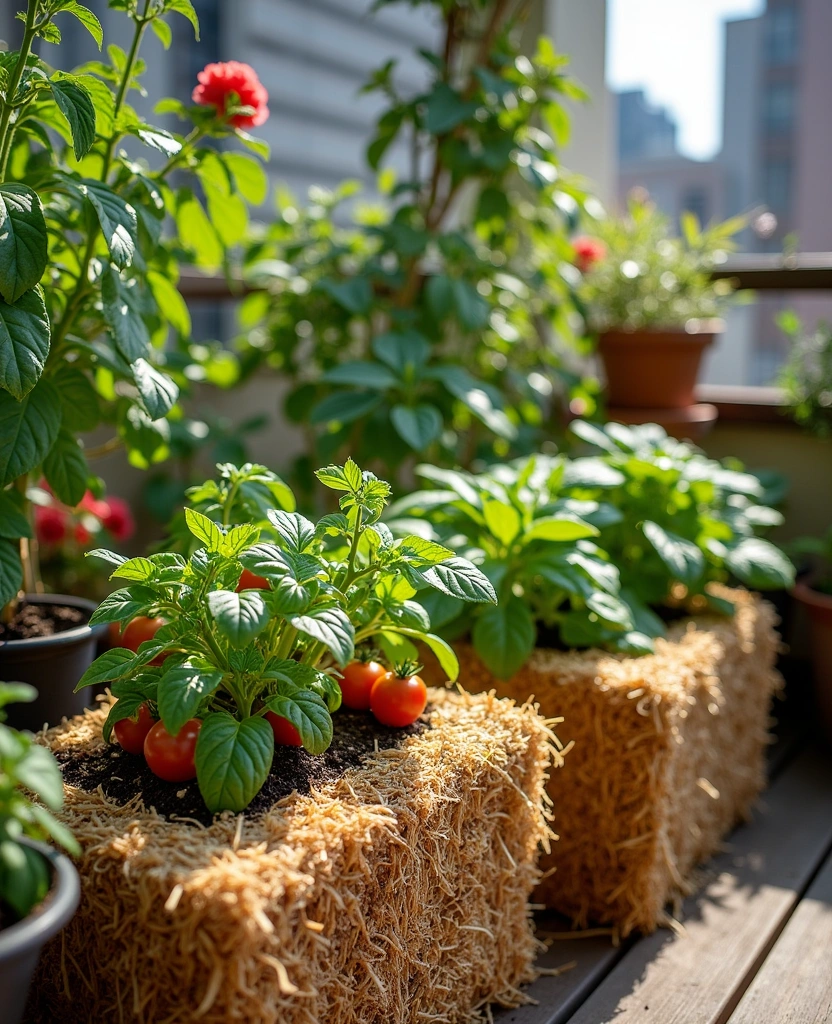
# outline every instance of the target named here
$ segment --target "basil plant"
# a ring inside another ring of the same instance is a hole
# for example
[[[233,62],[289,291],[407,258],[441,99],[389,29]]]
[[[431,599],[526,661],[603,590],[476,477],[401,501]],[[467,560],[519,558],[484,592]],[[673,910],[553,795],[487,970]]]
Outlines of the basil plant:
[[[314,523],[295,511],[268,510],[269,536],[264,540],[260,526],[248,521],[228,526],[193,508],[185,508],[185,521],[198,546],[189,557],[171,551],[126,560],[108,551],[95,552],[115,565],[112,578],[126,584],[101,603],[90,621],[126,623],[138,615],[163,617],[168,622],[135,652],[118,647],[100,656],[81,680],[78,687],[109,682],[116,699],[103,727],[106,740],[119,720],[135,716],[146,703],[171,735],[177,735],[190,718],[201,719],[195,757],[198,786],[210,811],[242,811],[263,786],[273,763],[274,734],[264,716],[270,711],[291,722],[309,753],[319,754],[329,746],[333,733],[332,713],[341,704],[337,671],[353,659],[356,645],[384,638],[421,641],[434,652],[450,680],[457,679],[458,661],[449,645],[433,633],[427,611],[412,598],[425,587],[463,601],[490,603],[497,599],[487,578],[472,564],[439,544],[414,535],[395,540],[380,518],[391,491],[388,484],[348,460],[344,466],[329,466],[316,472],[321,485],[340,493],[339,510]],[[251,490],[262,467],[250,467],[232,483],[238,493]],[[238,589],[244,569],[262,579],[265,588]],[[223,505],[228,520],[234,507],[227,496],[212,508],[215,515]]]

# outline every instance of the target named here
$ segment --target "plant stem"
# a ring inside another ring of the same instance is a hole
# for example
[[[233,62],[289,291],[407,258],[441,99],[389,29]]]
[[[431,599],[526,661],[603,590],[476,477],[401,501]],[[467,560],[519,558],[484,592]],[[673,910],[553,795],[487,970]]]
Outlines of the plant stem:
[[[347,569],[341,589],[345,592],[357,576],[354,567],[361,535],[362,517],[362,511],[359,505],[357,509],[356,523],[348,557],[347,565]]]
[[[14,100],[31,48],[32,42],[36,35],[35,20],[38,4],[38,0],[29,0],[28,4],[23,38],[17,61],[8,85],[0,114],[0,182],[4,181],[8,158],[14,133],[14,126],[10,126],[11,117],[14,110]]]
[[[107,144],[104,155],[101,176],[101,181],[106,181],[109,171],[116,143],[119,137],[116,127],[116,123],[127,93],[144,32],[153,17],[148,17],[148,12],[150,5],[150,0],[145,0],[144,11],[141,17],[136,18],[133,39],[128,54],[123,76],[116,95],[114,106],[114,131]]]
[[[275,656],[282,659],[287,659],[290,655],[298,632],[296,628],[286,623],[285,629],[280,639]]]

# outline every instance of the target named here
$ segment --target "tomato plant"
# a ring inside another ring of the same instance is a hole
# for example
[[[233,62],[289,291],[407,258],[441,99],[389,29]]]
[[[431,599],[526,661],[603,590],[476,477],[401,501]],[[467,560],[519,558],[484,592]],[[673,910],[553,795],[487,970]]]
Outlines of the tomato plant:
[[[370,709],[379,722],[390,727],[405,727],[415,722],[425,709],[427,702],[427,688],[418,673],[422,668],[412,662],[406,661],[397,665],[393,670],[385,672],[373,685],[370,697]]]
[[[297,728],[287,719],[272,712],[267,712],[265,716],[271,727],[274,734],[274,740],[276,744],[281,745],[294,746],[298,747],[303,746],[303,740],[301,735]]]
[[[380,518],[388,499],[390,486],[348,460],[344,466],[327,466],[316,473],[321,484],[340,493],[339,510],[314,523],[298,513],[269,508],[262,527],[251,522],[233,522],[239,492],[251,493],[263,474],[262,467],[220,468],[236,482],[228,489],[203,485],[194,496],[207,511],[185,507],[184,520],[197,545],[188,558],[173,551],[128,559],[111,552],[93,552],[113,565],[112,577],[127,584],[103,600],[90,621],[126,623],[139,616],[162,617],[167,623],[134,651],[118,646],[97,659],[81,680],[78,687],[108,682],[116,699],[103,728],[108,741],[116,722],[134,715],[146,701],[158,707],[163,729],[172,738],[193,718],[203,722],[195,746],[196,777],[209,810],[244,810],[262,786],[272,766],[275,737],[268,713],[290,722],[309,753],[322,753],[332,740],[332,713],[342,702],[336,675],[354,660],[356,645],[403,646],[419,640],[433,650],[450,680],[458,676],[458,660],[447,643],[431,632],[429,616],[413,597],[426,587],[473,602],[495,601],[492,585],[474,565],[440,544],[410,534],[396,541]],[[237,589],[243,569],[268,580],[269,589]],[[167,655],[164,666],[152,665],[162,651]],[[146,745],[163,730],[154,726],[148,735]]]
[[[156,722],[148,732],[144,740],[143,749],[147,763],[152,772],[167,782],[186,782],[196,777],[195,753],[202,723],[199,719],[188,719],[175,734],[169,732],[163,721]]]
[[[143,753],[145,738],[156,723],[147,704],[143,703],[138,710],[136,718],[132,717],[119,720],[114,726],[113,733],[119,744],[126,752],[137,755]]]
[[[380,662],[371,659],[365,660],[357,659],[343,668],[339,682],[344,706],[354,710],[367,710],[370,706],[370,693],[374,684],[387,670]]]

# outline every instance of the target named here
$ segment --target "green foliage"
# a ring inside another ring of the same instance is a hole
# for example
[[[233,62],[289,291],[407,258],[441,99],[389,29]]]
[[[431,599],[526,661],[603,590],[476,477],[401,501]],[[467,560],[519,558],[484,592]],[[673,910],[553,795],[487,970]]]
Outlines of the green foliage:
[[[812,333],[805,331],[802,322],[792,311],[786,311],[779,316],[778,324],[791,340],[789,357],[781,371],[777,382],[785,393],[785,403],[796,422],[819,437],[829,437],[832,433],[832,328],[826,323],[820,322]]]
[[[241,195],[260,195],[263,172],[256,158],[206,147],[205,139],[237,136],[247,147],[252,140],[229,125],[237,107],[218,115],[214,108],[161,104],[161,110],[174,110],[186,124],[181,135],[146,123],[128,102],[147,68],[138,53],[148,28],[170,35],[167,20],[175,14],[198,26],[191,0],[110,3],[131,22],[132,38],[128,52],[113,44],[106,49],[108,60],[96,60],[70,72],[52,69],[33,53],[39,39],[59,44],[61,23],[77,18],[101,49],[104,37],[96,15],[75,0],[31,0],[19,17],[25,25],[20,51],[0,54],[0,485],[25,492],[27,479],[43,475],[62,500],[73,505],[85,491],[90,470],[77,435],[106,423],[115,436],[105,450],[123,444],[131,464],[144,469],[171,453],[171,420],[185,425],[179,398],[191,379],[209,379],[215,360],[200,357],[188,343],[190,319],[177,287],[180,259],[188,256],[202,266],[218,267],[245,230],[248,216]],[[156,163],[128,158],[121,143],[133,137],[143,143]],[[17,573],[0,573],[0,606],[15,597]],[[199,231],[187,233],[182,224],[193,225],[200,214]],[[165,348],[171,327],[179,344]],[[211,210],[216,229],[205,215],[204,204]],[[173,184],[173,171],[188,173]],[[229,212],[217,218],[216,204]]]
[[[80,851],[72,835],[50,812],[59,810],[63,802],[63,785],[60,770],[52,754],[46,747],[36,744],[30,735],[13,729],[5,724],[7,704],[33,701],[38,693],[26,683],[0,682],[0,908],[17,920],[23,918],[47,896],[51,883],[50,870],[42,855],[20,842],[23,836],[38,840],[53,840],[69,852],[77,855]]]
[[[832,595],[832,527],[830,527],[822,537],[804,537],[796,539],[789,544],[789,550],[791,555],[805,564],[808,556],[811,573],[808,582],[812,588],[828,595]]]
[[[447,638],[469,633],[476,649],[497,675],[508,677],[522,666],[537,643],[579,648],[598,646],[634,654],[647,653],[665,629],[661,611],[671,605],[682,609],[726,611],[725,603],[709,592],[708,584],[737,580],[757,590],[791,586],[794,568],[780,550],[757,533],[782,521],[779,512],[758,503],[764,492],[759,480],[734,465],[710,461],[691,447],[669,438],[656,424],[632,429],[613,424],[603,428],[579,420],[572,426],[577,437],[596,448],[600,454],[569,459],[539,455],[496,466],[480,475],[421,466],[416,472],[430,486],[393,504],[389,524],[394,533],[412,532],[453,549],[476,564],[490,580],[499,598],[498,607],[463,607],[449,589],[422,596],[435,627]]]
[[[625,216],[601,219],[593,223],[591,229],[606,249],[606,254],[587,270],[580,293],[589,326],[594,330],[682,327],[690,320],[719,318],[731,303],[731,281],[711,279],[711,271],[721,263],[733,248],[732,236],[744,227],[744,219],[740,217],[702,227],[692,213],[682,214],[679,236],[674,235],[670,219],[659,211],[652,202],[637,193],[631,196]]]
[[[295,502],[279,479],[260,466],[219,466],[219,479],[192,491],[193,505],[184,509],[184,521],[195,543],[188,558],[172,551],[126,560],[111,552],[92,552],[116,566],[110,578],[128,584],[104,600],[90,621],[125,623],[137,615],[163,616],[168,623],[135,654],[119,647],[99,657],[81,680],[78,687],[110,680],[116,701],[103,728],[108,740],[114,724],[147,702],[173,735],[193,716],[203,720],[196,749],[197,779],[207,806],[213,811],[245,809],[263,785],[272,765],[273,735],[263,716],[270,711],[288,719],[297,729],[307,750],[316,755],[329,747],[333,727],[330,715],[340,704],[337,672],[353,658],[356,644],[405,637],[420,640],[439,651],[451,679],[457,678],[456,659],[439,638],[430,634],[430,621],[413,599],[420,590],[452,591],[472,602],[494,602],[495,595],[487,579],[473,565],[447,549],[410,535],[396,541],[379,520],[390,493],[389,485],[349,460],[344,466],[327,466],[316,474],[323,485],[339,493],[339,512],[314,523],[292,510]],[[268,588],[237,590],[243,568],[268,581]],[[161,667],[150,665],[162,653],[167,655]],[[263,507],[277,497],[283,508]]]
[[[529,449],[548,412],[554,384],[561,392],[579,380],[563,376],[563,352],[573,338],[571,248],[567,240],[586,198],[581,185],[561,168],[559,152],[566,140],[569,122],[561,101],[583,95],[566,71],[567,61],[543,38],[530,58],[520,55],[517,44],[521,23],[504,3],[429,0],[445,24],[446,44],[441,55],[418,51],[429,81],[419,92],[402,88],[394,60],[375,73],[365,88],[384,102],[366,158],[377,172],[393,143],[411,152],[410,168],[402,181],[389,166],[378,172],[382,203],[371,207],[356,200],[357,184],[349,182],[332,192],[314,187],[304,209],[288,194],[278,195],[278,220],[251,243],[247,256],[248,278],[268,290],[243,302],[241,359],[247,373],[266,362],[294,382],[284,407],[289,420],[311,426],[315,457],[328,459],[346,451],[396,474],[416,456],[444,464],[469,463],[475,456]]]

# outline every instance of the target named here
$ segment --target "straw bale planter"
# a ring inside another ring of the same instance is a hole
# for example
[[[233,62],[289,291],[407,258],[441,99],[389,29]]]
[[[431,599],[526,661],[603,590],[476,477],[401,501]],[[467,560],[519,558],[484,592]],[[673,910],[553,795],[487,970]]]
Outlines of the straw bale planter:
[[[65,819],[83,845],[81,907],[70,927],[47,950],[35,983],[34,1020],[144,1022],[246,1022],[250,1024],[396,1024],[469,1021],[486,1002],[516,1005],[524,1000],[517,987],[532,978],[536,951],[527,900],[539,877],[537,853],[550,836],[544,809],[546,771],[560,758],[547,725],[530,704],[431,690],[426,727],[394,749],[371,751],[359,766],[303,796],[294,793],[259,815],[224,816],[207,827],[159,816],[136,800],[121,807],[102,794],[67,785]],[[98,750],[102,710],[72,720],[45,735],[58,757]]]
[[[649,931],[666,921],[666,905],[689,891],[692,868],[714,852],[725,833],[747,813],[765,783],[764,752],[768,739],[770,697],[780,682],[773,665],[779,644],[772,606],[745,592],[723,591],[737,603],[733,619],[704,616],[673,624],[666,640],[657,641],[655,655],[636,658],[596,651],[572,652],[538,649],[529,663],[508,682],[497,682],[469,648],[461,652],[462,684],[472,691],[495,688],[500,696],[538,700],[542,713],[563,716],[558,735],[571,746],[564,771],[552,775],[548,792],[557,810],[558,841],[540,864],[549,873],[535,892],[535,899],[571,917],[577,925],[610,924],[624,936],[635,929]]]

